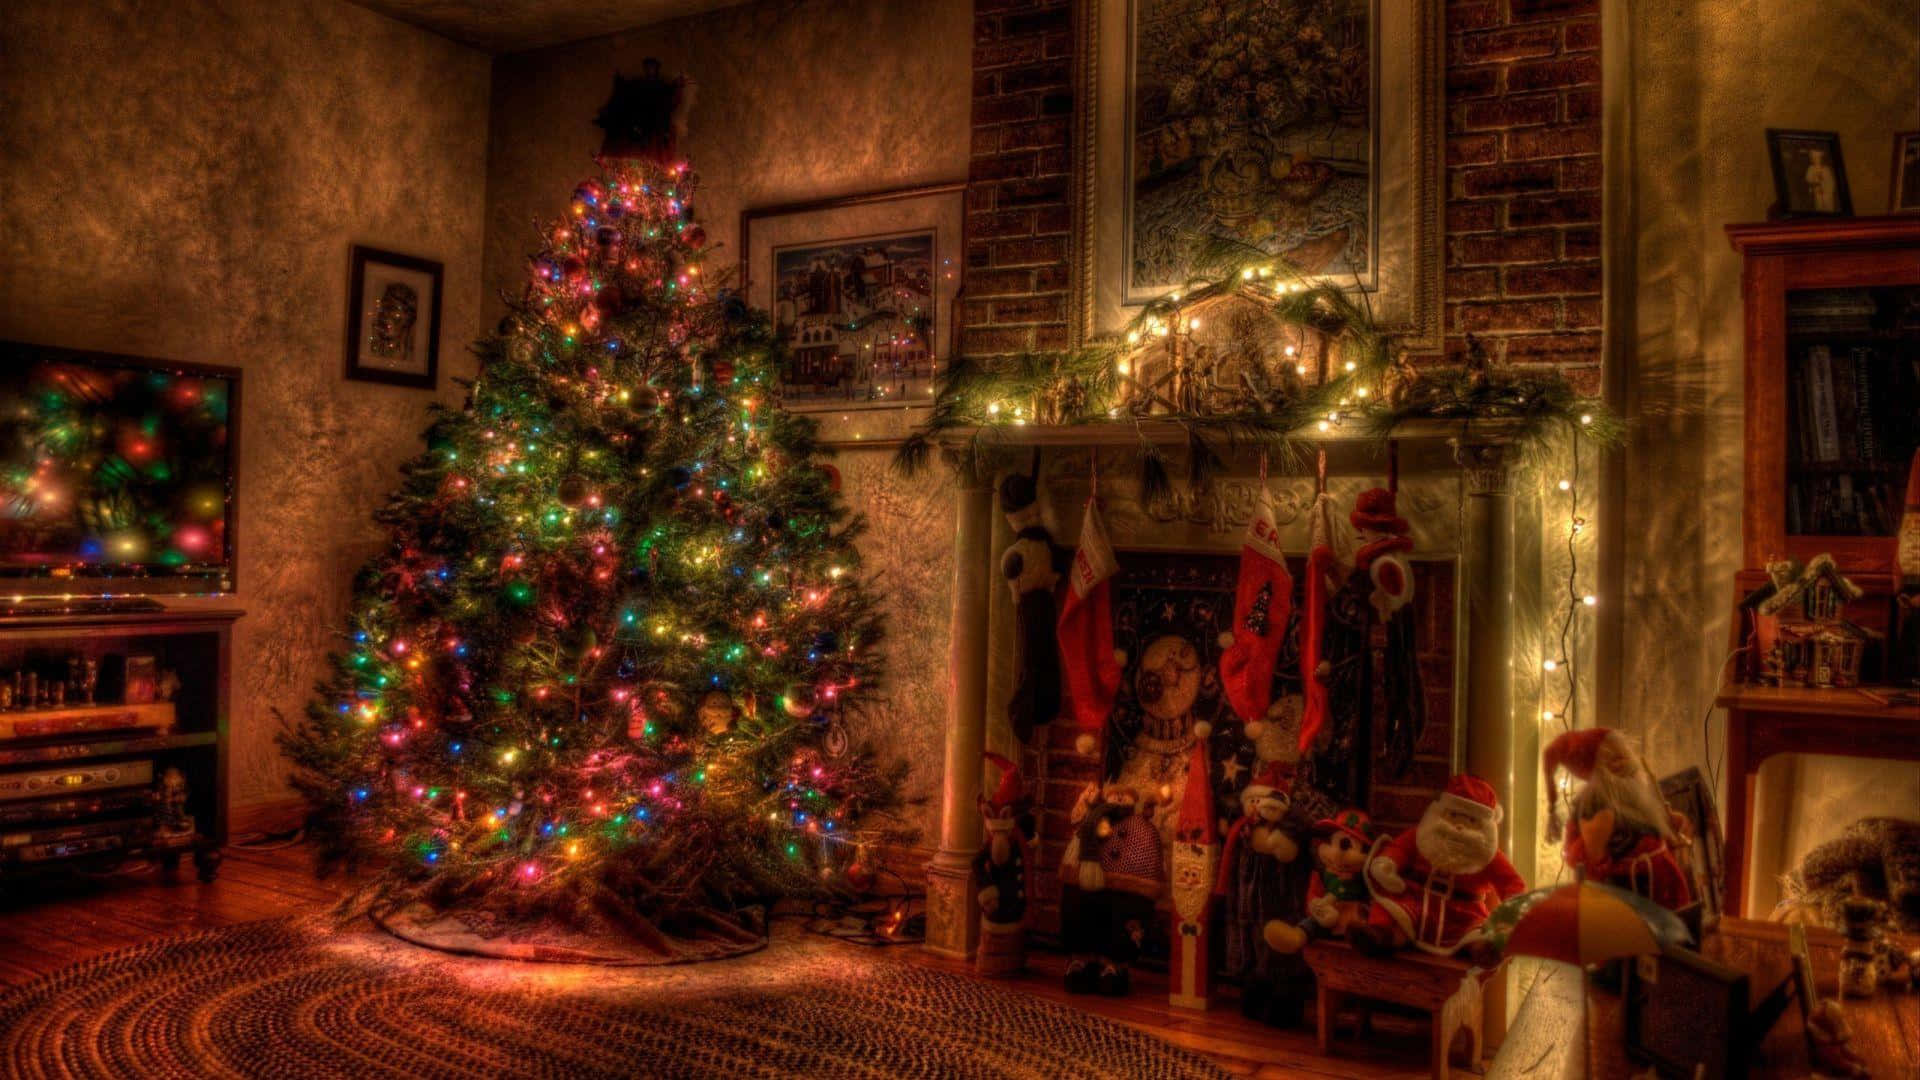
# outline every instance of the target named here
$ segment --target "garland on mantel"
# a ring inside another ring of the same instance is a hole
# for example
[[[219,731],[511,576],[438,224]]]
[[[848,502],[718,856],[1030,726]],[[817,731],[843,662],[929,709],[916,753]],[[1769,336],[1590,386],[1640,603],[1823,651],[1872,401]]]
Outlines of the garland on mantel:
[[[937,382],[932,411],[897,451],[896,466],[911,473],[925,466],[943,437],[968,428],[967,448],[995,429],[1028,425],[1132,425],[1138,434],[1143,492],[1150,497],[1171,489],[1166,446],[1149,435],[1147,425],[1175,425],[1186,433],[1188,484],[1201,487],[1224,466],[1223,452],[1253,445],[1275,453],[1281,461],[1299,461],[1306,445],[1339,429],[1383,441],[1409,421],[1500,422],[1518,453],[1530,455],[1563,431],[1610,445],[1622,436],[1624,425],[1599,399],[1581,395],[1558,371],[1495,365],[1470,334],[1467,362],[1460,366],[1415,366],[1376,325],[1363,293],[1309,278],[1283,261],[1237,242],[1210,240],[1196,246],[1189,286],[1146,304],[1121,332],[1077,348],[988,358],[956,358]],[[1237,298],[1243,310],[1261,310],[1274,322],[1281,355],[1267,355],[1261,342],[1232,341],[1254,359],[1240,364],[1240,386],[1226,395],[1192,374],[1221,348],[1193,341],[1203,314]],[[1190,372],[1184,382],[1171,372],[1184,366]]]

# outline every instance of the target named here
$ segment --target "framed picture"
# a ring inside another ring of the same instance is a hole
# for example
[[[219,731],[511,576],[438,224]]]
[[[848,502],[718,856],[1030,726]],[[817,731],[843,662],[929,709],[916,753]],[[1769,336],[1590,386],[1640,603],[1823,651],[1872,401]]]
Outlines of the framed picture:
[[[1702,921],[1711,926],[1723,912],[1725,877],[1724,840],[1711,786],[1699,768],[1694,766],[1659,780],[1662,795],[1669,808],[1687,818],[1693,842],[1688,855],[1690,876],[1697,902],[1703,905]]]
[[[1767,129],[1767,140],[1776,195],[1778,217],[1852,216],[1853,210],[1838,135],[1832,132]]]
[[[1890,185],[1890,212],[1898,214],[1909,213],[1920,213],[1920,131],[1898,132],[1894,137],[1893,167]]]
[[[788,351],[779,383],[782,402],[789,410],[846,414],[849,423],[872,426],[872,416],[855,419],[851,413],[902,412],[930,406],[934,382],[952,351],[953,308],[959,287],[964,184],[958,183],[744,211],[741,224],[742,278],[748,303],[769,311]]]
[[[1440,347],[1441,27],[1439,0],[1092,0],[1081,6],[1082,112],[1079,215],[1075,329],[1085,337],[1111,332],[1127,321],[1133,307],[1187,285],[1193,244],[1208,239],[1251,246],[1283,258],[1310,276],[1363,293],[1380,323],[1417,350]]]
[[[352,249],[351,280],[346,339],[346,378],[428,389],[437,387],[443,268],[441,262],[355,245]]]
[[[1750,977],[1744,972],[1720,965],[1686,950],[1671,949],[1663,953],[1636,957],[1627,967],[1628,975],[1624,992],[1624,1043],[1628,1057],[1636,1063],[1653,1066],[1659,1076],[1689,1080],[1695,1076],[1726,1077],[1747,1075],[1755,1036],[1749,1020]]]

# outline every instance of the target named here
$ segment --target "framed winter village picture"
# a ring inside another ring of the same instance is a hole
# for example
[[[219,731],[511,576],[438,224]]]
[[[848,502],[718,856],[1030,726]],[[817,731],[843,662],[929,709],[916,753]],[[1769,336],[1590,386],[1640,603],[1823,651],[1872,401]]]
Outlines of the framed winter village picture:
[[[748,210],[741,217],[742,276],[750,304],[769,312],[786,352],[779,378],[782,404],[799,411],[841,414],[923,408],[930,406],[933,384],[951,351],[953,304],[958,291],[963,185],[955,184]],[[831,438],[839,425],[829,420],[827,434]]]

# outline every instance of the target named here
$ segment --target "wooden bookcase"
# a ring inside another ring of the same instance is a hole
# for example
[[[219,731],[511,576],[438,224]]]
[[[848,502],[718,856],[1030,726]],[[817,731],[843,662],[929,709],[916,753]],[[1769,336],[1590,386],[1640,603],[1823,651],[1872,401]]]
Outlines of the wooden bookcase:
[[[1744,257],[1745,349],[1745,495],[1743,565],[1753,570],[1783,556],[1804,560],[1827,551],[1848,571],[1889,572],[1908,465],[1920,433],[1920,216],[1792,221],[1728,226],[1729,239]]]
[[[0,841],[14,850],[0,851],[0,889],[36,873],[106,865],[129,857],[152,856],[170,873],[190,853],[203,881],[214,876],[227,835],[231,628],[238,610],[184,608],[158,611],[36,614],[0,617],[0,671],[58,671],[70,656],[99,661],[103,675],[93,704],[74,702],[58,708],[15,708],[0,713],[7,737],[0,739]],[[195,827],[191,837],[125,826],[141,818],[154,819],[163,801],[156,787],[168,769],[177,769],[187,782],[186,809]],[[155,704],[126,704],[125,675],[114,673],[127,656],[150,657],[160,686]]]
[[[1738,601],[1765,583],[1768,562],[1830,554],[1864,594],[1846,605],[1845,618],[1892,641],[1895,635],[1896,537],[1911,457],[1920,441],[1920,216],[1782,221],[1728,226],[1729,240],[1744,258],[1745,384],[1743,567],[1734,581],[1734,646],[1743,646],[1749,619]],[[1756,686],[1751,656],[1715,700],[1727,715],[1728,806],[1726,816],[1727,914],[1743,914],[1754,784],[1761,763],[1775,753],[1822,754],[1920,761],[1920,706],[1903,703],[1893,688],[1830,689]],[[1869,681],[1886,669],[1884,657],[1865,672]]]

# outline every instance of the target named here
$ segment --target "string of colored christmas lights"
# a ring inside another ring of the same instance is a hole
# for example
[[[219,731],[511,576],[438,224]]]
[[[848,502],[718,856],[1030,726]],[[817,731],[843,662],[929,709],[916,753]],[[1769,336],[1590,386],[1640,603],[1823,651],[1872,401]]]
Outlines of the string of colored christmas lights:
[[[706,237],[691,212],[696,181],[684,162],[603,158],[600,173],[575,188],[567,216],[544,227],[525,293],[479,350],[482,367],[465,409],[441,414],[381,517],[392,543],[358,578],[348,643],[305,721],[283,737],[325,854],[386,867],[367,899],[485,906],[508,913],[667,926],[752,900],[820,892],[868,855],[904,773],[846,745],[844,721],[870,701],[879,676],[880,614],[860,581],[859,522],[840,502],[828,471],[815,465],[812,423],[782,411],[772,396],[777,344],[766,319],[701,270]]]

